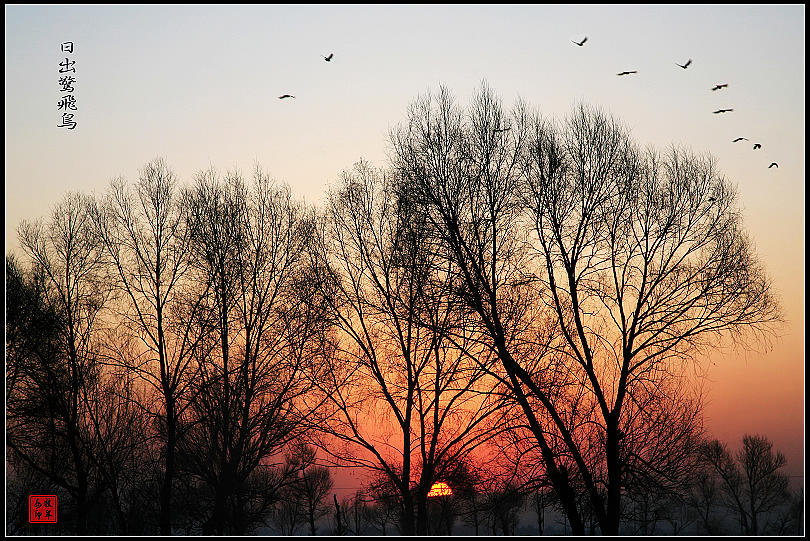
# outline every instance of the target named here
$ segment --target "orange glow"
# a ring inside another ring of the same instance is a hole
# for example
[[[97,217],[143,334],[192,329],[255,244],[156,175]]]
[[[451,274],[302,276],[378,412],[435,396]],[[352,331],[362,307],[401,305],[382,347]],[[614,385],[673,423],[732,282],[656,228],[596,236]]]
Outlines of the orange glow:
[[[452,495],[452,491],[451,487],[447,484],[443,482],[437,482],[432,485],[430,490],[427,495],[428,497],[445,496]]]

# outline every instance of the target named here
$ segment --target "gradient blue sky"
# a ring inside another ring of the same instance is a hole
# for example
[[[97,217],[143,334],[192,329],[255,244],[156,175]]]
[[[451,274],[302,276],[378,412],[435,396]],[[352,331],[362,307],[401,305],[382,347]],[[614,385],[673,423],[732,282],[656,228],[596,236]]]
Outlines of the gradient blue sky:
[[[788,454],[792,473],[802,473],[804,447],[804,342],[805,6],[721,6],[5,6],[6,248],[17,252],[16,228],[21,219],[42,217],[67,189],[102,193],[113,176],[136,177],[143,164],[163,155],[183,181],[207,166],[249,172],[256,162],[310,203],[319,204],[331,182],[361,157],[381,166],[387,157],[389,128],[404,118],[409,101],[443,83],[464,103],[484,80],[510,104],[518,95],[547,115],[561,117],[580,101],[600,106],[625,122],[639,142],[660,147],[673,143],[714,154],[723,172],[738,184],[746,225],[784,303],[787,324],[774,348],[766,352],[725,351],[716,355],[717,366],[710,371],[708,423],[714,433],[736,446],[744,432],[766,433]],[[60,130],[58,64],[64,57],[59,43],[75,41],[77,130]],[[712,115],[717,108],[735,108],[732,114]],[[636,76],[616,77],[622,70],[639,70]],[[714,93],[709,89],[719,82],[730,86]],[[296,100],[277,100],[284,92],[296,95]],[[583,48],[570,42],[589,36]],[[693,59],[687,71],[674,65]],[[749,137],[750,142],[730,143],[737,136]],[[321,58],[331,52],[336,56],[329,64]],[[753,141],[764,147],[753,152]],[[766,169],[775,160],[780,168]]]

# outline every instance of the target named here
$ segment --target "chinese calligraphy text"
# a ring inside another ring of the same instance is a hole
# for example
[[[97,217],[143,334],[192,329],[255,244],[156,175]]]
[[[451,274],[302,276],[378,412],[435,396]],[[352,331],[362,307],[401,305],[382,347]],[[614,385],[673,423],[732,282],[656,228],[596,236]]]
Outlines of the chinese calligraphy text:
[[[77,123],[74,118],[77,107],[76,99],[73,93],[75,89],[73,85],[76,83],[76,61],[66,56],[63,61],[59,62],[59,72],[60,76],[58,80],[59,90],[62,94],[57,104],[57,108],[62,114],[61,123],[57,127],[70,129],[71,130],[76,128]],[[69,54],[73,54],[75,44],[71,41],[61,43],[61,52]]]

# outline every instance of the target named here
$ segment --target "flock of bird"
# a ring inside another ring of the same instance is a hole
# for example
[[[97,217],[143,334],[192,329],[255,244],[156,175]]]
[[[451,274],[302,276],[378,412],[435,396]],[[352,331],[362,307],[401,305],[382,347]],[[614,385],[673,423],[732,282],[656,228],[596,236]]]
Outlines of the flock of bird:
[[[675,63],[675,65],[683,69],[687,69],[692,63],[692,59],[690,58],[683,64]],[[733,108],[727,108],[725,109],[720,109],[713,111],[713,114],[721,114],[735,111]],[[637,70],[628,70],[617,73],[617,76],[622,76],[639,73]],[[728,87],[728,83],[724,83],[722,84],[718,84],[711,88],[712,91],[720,90]],[[586,35],[582,40],[578,42],[573,40],[570,41],[581,48],[588,39]],[[731,142],[749,141],[744,137],[738,137]],[[763,147],[760,143],[755,143],[753,146],[753,150],[757,150]],[[777,162],[772,162],[768,167],[769,169],[773,167],[778,167]]]
[[[689,58],[684,64],[675,63],[675,65],[685,70],[691,65],[693,59]],[[727,82],[722,84],[718,84],[711,88],[712,92],[729,87]],[[617,73],[617,76],[624,76],[638,73],[638,70],[628,70]],[[721,109],[713,111],[713,114],[720,114],[733,112],[733,108]],[[580,47],[584,46],[588,39],[586,35],[582,40],[578,42],[572,40],[573,43]],[[327,56],[323,56],[324,61],[329,62],[333,59],[335,53],[331,53]],[[295,96],[290,94],[284,94],[278,97],[280,99],[295,98]],[[731,141],[735,143],[742,141],[749,141],[744,137],[739,137]],[[504,128],[496,128],[494,132],[501,132],[509,130],[509,126]],[[757,150],[763,147],[760,143],[755,143],[752,150]],[[773,167],[778,167],[777,162],[772,162],[768,167],[769,169]]]

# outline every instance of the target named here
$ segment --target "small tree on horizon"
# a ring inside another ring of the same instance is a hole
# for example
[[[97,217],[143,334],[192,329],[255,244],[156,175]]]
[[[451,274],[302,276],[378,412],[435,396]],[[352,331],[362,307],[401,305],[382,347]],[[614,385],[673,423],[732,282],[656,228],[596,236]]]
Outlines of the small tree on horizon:
[[[718,476],[727,507],[737,514],[740,523],[741,533],[748,535],[761,535],[771,528],[771,522],[762,520],[790,501],[789,478],[781,469],[787,464],[783,453],[773,450],[773,443],[766,436],[745,434],[742,439],[742,446],[734,455],[729,451],[727,445],[717,440],[711,440],[703,446],[703,457]]]

